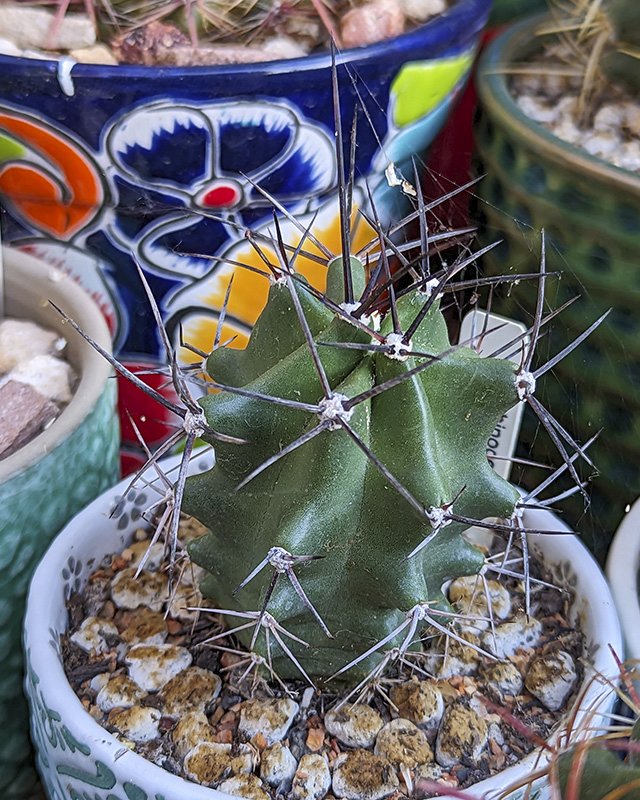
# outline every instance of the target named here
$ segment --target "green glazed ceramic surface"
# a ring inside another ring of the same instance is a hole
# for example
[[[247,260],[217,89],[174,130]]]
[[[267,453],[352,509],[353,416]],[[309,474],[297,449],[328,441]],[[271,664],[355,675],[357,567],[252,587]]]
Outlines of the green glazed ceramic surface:
[[[71,338],[65,329],[69,345],[69,358],[81,376],[72,401],[50,427],[15,454],[0,462],[0,732],[0,796],[5,800],[31,798],[36,779],[30,744],[27,705],[22,693],[23,669],[21,633],[25,602],[30,580],[37,564],[53,538],[69,519],[115,480],[118,470],[119,430],[115,414],[116,384],[109,377],[109,371],[88,346]],[[108,347],[108,333],[99,311],[88,295],[66,279],[51,281],[51,269],[26,256],[5,251],[8,314],[35,319],[60,330],[62,321],[46,304],[49,297],[73,314]]]
[[[627,504],[640,493],[640,267],[640,177],[610,165],[562,141],[522,114],[509,93],[503,65],[529,56],[536,46],[535,29],[545,17],[536,17],[509,28],[486,51],[480,66],[478,84],[482,113],[476,135],[479,173],[486,176],[478,188],[485,241],[503,238],[503,244],[484,258],[487,274],[502,274],[507,263],[514,272],[535,271],[539,259],[540,229],[546,229],[548,270],[561,270],[562,280],[549,281],[548,296],[558,304],[579,295],[579,299],[563,313],[563,326],[555,326],[549,340],[550,353],[559,351],[610,307],[613,311],[603,325],[572,355],[554,369],[558,381],[548,380],[544,386],[545,398],[554,409],[566,408],[560,420],[584,441],[604,426],[605,431],[590,451],[601,475],[593,482],[591,515],[585,518],[582,500],[575,501],[569,521],[588,535],[587,541],[601,559]],[[530,284],[521,284],[493,304],[496,311],[528,322],[536,301]],[[537,435],[537,424],[525,418],[522,445],[536,460],[548,460],[545,437]],[[521,482],[530,483],[526,473]]]

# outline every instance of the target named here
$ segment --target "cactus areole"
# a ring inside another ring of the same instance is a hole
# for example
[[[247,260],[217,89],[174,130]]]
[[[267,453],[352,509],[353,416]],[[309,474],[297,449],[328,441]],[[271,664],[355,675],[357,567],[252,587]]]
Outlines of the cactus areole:
[[[407,630],[391,635],[408,617],[417,620],[410,648],[419,648],[426,615],[448,626],[443,585],[450,579],[480,572],[484,555],[461,535],[468,525],[456,517],[511,519],[520,495],[491,469],[486,456],[486,442],[504,413],[520,400],[513,362],[483,357],[465,346],[452,347],[437,299],[416,328],[415,322],[429,295],[415,290],[398,299],[394,313],[383,316],[379,332],[392,347],[381,347],[364,325],[353,324],[310,290],[299,277],[272,281],[268,300],[245,350],[218,349],[207,359],[207,372],[216,383],[247,390],[246,396],[224,391],[200,399],[208,421],[217,431],[247,440],[244,445],[215,442],[216,466],[187,480],[183,508],[206,525],[210,533],[190,545],[191,558],[208,571],[201,588],[217,607],[244,612],[265,612],[260,620],[279,624],[282,639],[308,675],[321,682],[382,641],[387,651],[402,644]],[[255,637],[252,624],[238,636],[258,654],[269,659],[279,677],[300,678],[299,669],[263,624]],[[329,264],[327,298],[337,305],[344,300],[341,257]],[[382,659],[382,650],[376,650],[338,679],[356,683]],[[350,258],[354,296],[363,289],[365,277],[361,263]],[[256,397],[256,393],[295,402],[287,405]],[[279,458],[272,458],[303,437],[302,443]],[[386,382],[404,375],[409,377],[385,389]]]

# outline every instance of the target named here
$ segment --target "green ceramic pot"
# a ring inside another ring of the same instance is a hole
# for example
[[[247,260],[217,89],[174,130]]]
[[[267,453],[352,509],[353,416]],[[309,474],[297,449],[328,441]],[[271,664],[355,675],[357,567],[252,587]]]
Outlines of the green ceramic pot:
[[[58,531],[84,506],[117,478],[119,433],[115,410],[115,384],[108,364],[69,327],[49,304],[50,299],[65,310],[83,329],[106,349],[110,349],[110,336],[102,314],[92,299],[70,278],[26,254],[4,248],[5,294],[6,315],[27,318],[59,331],[68,341],[68,357],[80,378],[72,400],[50,427],[14,454],[0,461],[0,795],[4,800],[31,797],[36,779],[30,746],[27,706],[22,694],[23,669],[21,645],[21,628],[28,585],[36,565]]]
[[[519,19],[527,15],[547,10],[548,6],[548,0],[494,0],[491,11],[489,21],[489,27],[493,27],[505,24],[513,20]]]
[[[591,451],[601,475],[593,482],[591,513],[585,515],[581,499],[569,513],[569,521],[582,532],[601,559],[626,507],[640,492],[640,176],[615,167],[562,141],[521,113],[509,91],[504,66],[532,56],[540,44],[535,31],[546,17],[537,16],[510,27],[488,47],[479,66],[478,85],[481,113],[476,136],[479,172],[486,176],[479,186],[481,220],[486,241],[505,240],[483,261],[487,274],[502,274],[507,263],[514,272],[535,271],[539,257],[541,228],[547,232],[547,268],[562,271],[562,279],[549,282],[548,296],[558,302],[580,294],[580,299],[567,309],[548,340],[550,353],[559,351],[609,307],[613,309],[607,321],[572,355],[554,369],[557,380],[545,379],[546,398],[554,409],[565,407],[563,422],[584,441],[604,426],[603,436]],[[536,295],[530,283],[522,283],[497,302],[497,311],[530,323]],[[546,435],[535,435],[538,427],[532,419],[524,426],[523,443],[529,457],[546,459]],[[535,475],[514,476],[527,486]]]

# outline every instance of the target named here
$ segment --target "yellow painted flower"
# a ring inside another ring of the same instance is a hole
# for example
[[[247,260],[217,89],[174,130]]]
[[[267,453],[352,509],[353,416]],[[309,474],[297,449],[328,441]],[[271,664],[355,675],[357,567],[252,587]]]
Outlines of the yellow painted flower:
[[[254,230],[254,241],[260,244],[260,254],[247,238],[240,239],[213,262],[213,267],[208,274],[176,295],[168,309],[172,316],[170,328],[176,330],[179,324],[184,342],[204,352],[210,351],[216,338],[219,319],[230,280],[234,278],[224,320],[218,342],[229,342],[230,347],[242,349],[247,344],[251,328],[266,303],[269,287],[269,271],[264,258],[277,267],[279,262],[271,243],[261,240],[261,236],[275,237],[274,222]],[[325,290],[327,258],[311,239],[316,238],[334,255],[341,253],[341,239],[338,201],[335,197],[314,214],[308,214],[297,219],[303,230],[309,226],[313,237],[307,237],[302,248],[302,252],[295,260],[294,269],[319,290]],[[376,238],[374,231],[360,212],[362,197],[355,192],[351,220],[351,247],[355,253]],[[280,216],[280,227],[285,244],[295,249],[303,237],[303,231],[284,216]],[[180,349],[180,359],[186,363],[197,361],[199,357],[184,347]]]

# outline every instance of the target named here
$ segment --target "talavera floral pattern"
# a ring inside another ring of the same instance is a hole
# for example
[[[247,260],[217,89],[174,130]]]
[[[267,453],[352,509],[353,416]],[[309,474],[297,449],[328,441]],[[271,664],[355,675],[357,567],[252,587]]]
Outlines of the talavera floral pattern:
[[[106,137],[107,168],[119,195],[130,193],[140,196],[141,188],[154,206],[148,216],[133,217],[117,210],[112,216],[108,231],[115,244],[134,246],[146,269],[184,278],[199,278],[212,267],[209,257],[229,241],[243,237],[245,229],[271,216],[272,203],[267,196],[299,213],[336,185],[335,155],[328,131],[305,119],[284,103],[260,103],[235,101],[198,106],[155,103],[137,109],[115,124]]]

